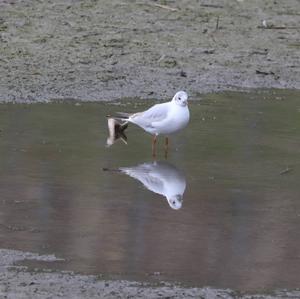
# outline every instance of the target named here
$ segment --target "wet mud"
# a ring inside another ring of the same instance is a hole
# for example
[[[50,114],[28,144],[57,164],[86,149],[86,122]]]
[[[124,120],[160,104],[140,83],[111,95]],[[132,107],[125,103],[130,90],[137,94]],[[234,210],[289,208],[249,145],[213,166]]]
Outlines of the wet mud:
[[[1,0],[0,5],[0,101],[29,102],[45,102],[55,99],[74,99],[82,101],[106,101],[126,97],[137,98],[164,99],[169,98],[179,89],[187,90],[190,95],[230,89],[236,90],[254,88],[300,88],[299,54],[300,44],[299,35],[300,13],[300,4],[298,0],[280,1],[269,0],[263,1],[191,1],[92,1],[39,1]]]
[[[238,298],[243,299],[280,299],[291,298],[295,299],[300,298],[300,292],[296,290],[292,291],[277,291],[267,295],[251,294],[244,294],[227,289],[203,288],[188,288],[181,285],[176,285],[164,282],[153,284],[122,280],[104,280],[100,276],[85,275],[81,275],[70,272],[53,272],[45,270],[37,270],[29,272],[24,271],[24,267],[16,265],[16,262],[31,260],[53,262],[56,260],[55,256],[46,256],[12,250],[0,250],[0,294],[1,298],[18,298],[22,299],[37,298],[41,299],[56,298],[106,298],[110,299],[121,298],[198,298],[210,299],[213,298],[234,299]]]

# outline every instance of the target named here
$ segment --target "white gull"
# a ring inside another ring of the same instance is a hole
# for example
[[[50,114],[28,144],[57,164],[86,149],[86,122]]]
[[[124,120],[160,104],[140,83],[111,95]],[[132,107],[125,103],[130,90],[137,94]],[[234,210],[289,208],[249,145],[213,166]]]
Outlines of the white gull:
[[[157,136],[161,134],[166,136],[165,143],[166,152],[168,148],[168,135],[175,133],[184,128],[188,124],[190,117],[188,106],[188,94],[184,91],[178,91],[174,96],[172,100],[168,102],[157,104],[145,111],[131,114],[118,112],[119,117],[113,117],[116,119],[135,124],[142,128],[147,132],[153,135],[152,148],[152,153],[154,157],[156,153],[156,141]]]
[[[155,193],[162,195],[167,199],[168,203],[172,209],[180,209],[182,205],[183,195],[185,191],[186,187],[186,180],[184,175],[181,171],[171,164],[167,162],[159,161],[161,162],[146,163],[140,164],[136,166],[132,167],[120,167],[118,170],[141,182],[147,189]]]

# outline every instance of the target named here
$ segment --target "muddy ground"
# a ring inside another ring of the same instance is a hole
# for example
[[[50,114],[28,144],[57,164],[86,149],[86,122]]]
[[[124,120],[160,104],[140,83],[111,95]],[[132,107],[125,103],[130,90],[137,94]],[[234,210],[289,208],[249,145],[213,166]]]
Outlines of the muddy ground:
[[[190,94],[232,89],[265,88],[300,88],[300,71],[299,67],[300,47],[300,2],[296,0],[283,1],[209,0],[114,1],[108,0],[94,1],[56,0],[40,1],[0,0],[0,101],[32,102],[66,98],[84,101],[94,101],[109,100],[124,97],[157,98],[164,99],[171,97],[178,89],[185,89]]]
[[[245,299],[267,299],[300,298],[300,291],[288,291],[284,290],[275,292],[267,295],[251,294],[243,294],[227,289],[226,290],[209,288],[188,288],[178,285],[174,285],[167,283],[160,283],[155,285],[147,283],[124,281],[103,280],[95,276],[87,275],[80,275],[69,272],[51,272],[38,270],[35,272],[25,272],[23,267],[15,264],[25,260],[33,260],[46,262],[50,263],[58,259],[53,255],[47,256],[40,255],[11,250],[0,250],[0,298],[14,299],[17,298],[37,298],[41,299],[52,298],[139,298],[213,298],[234,299],[238,298]]]
[[[300,89],[300,50],[300,2],[296,0],[282,1],[211,0],[157,1],[118,1],[112,0],[93,1],[59,0],[40,1],[0,0],[0,102],[45,102],[58,99],[74,99],[78,101],[106,101],[127,97],[167,99],[180,89],[186,89],[190,95],[225,90],[246,90],[254,88],[279,88]],[[13,263],[27,259],[54,261],[54,256],[41,257],[34,254],[10,250],[0,250],[0,298],[161,298],[300,298],[299,292],[282,291],[268,295],[242,295],[230,290],[201,289],[167,285],[156,286],[126,281],[102,281],[93,276],[85,276],[68,273],[29,272]]]

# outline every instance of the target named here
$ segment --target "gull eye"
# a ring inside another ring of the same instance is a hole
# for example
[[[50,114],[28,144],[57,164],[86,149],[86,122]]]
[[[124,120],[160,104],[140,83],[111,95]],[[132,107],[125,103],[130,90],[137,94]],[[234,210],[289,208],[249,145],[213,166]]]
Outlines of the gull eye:
[[[178,100],[181,101],[181,97],[178,97]]]

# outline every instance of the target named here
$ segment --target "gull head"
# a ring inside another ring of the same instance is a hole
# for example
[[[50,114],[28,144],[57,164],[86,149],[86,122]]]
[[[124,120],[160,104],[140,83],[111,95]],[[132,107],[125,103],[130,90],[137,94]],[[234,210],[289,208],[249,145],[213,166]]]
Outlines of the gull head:
[[[173,101],[177,104],[184,107],[185,106],[187,106],[188,102],[187,103],[188,96],[186,92],[184,91],[178,91],[174,96],[172,100]]]
[[[182,203],[183,199],[181,194],[177,194],[172,196],[171,196],[167,198],[169,205],[171,208],[177,210],[181,208],[182,207]]]

